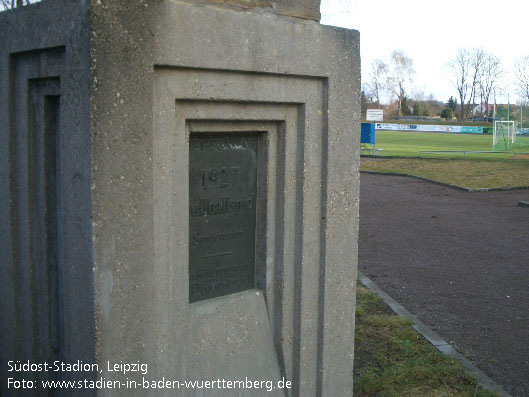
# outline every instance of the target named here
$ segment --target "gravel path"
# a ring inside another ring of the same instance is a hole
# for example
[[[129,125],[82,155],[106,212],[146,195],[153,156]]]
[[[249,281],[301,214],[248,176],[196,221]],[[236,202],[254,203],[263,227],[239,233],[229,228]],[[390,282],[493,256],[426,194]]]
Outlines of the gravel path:
[[[529,199],[529,191],[467,193],[408,177],[361,174],[361,189],[359,253],[359,267],[368,277],[426,324],[467,355],[478,367],[515,396],[529,396],[529,209],[518,206],[518,202]]]

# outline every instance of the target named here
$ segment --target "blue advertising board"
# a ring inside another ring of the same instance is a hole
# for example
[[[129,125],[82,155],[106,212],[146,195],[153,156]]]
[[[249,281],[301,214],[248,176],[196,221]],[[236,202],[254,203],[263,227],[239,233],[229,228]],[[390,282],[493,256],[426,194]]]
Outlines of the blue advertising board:
[[[375,143],[375,124],[371,123],[361,123],[361,143],[365,143],[374,145]]]

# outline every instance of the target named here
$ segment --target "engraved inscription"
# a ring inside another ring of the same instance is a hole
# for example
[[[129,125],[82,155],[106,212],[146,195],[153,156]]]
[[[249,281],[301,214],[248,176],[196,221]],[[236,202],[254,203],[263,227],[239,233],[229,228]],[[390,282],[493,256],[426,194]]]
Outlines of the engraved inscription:
[[[198,232],[192,235],[192,245],[197,246],[204,244],[216,244],[223,241],[236,240],[240,239],[244,237],[244,231],[232,231],[234,232],[229,232],[211,235],[207,236],[203,236]]]
[[[204,170],[202,173],[203,176],[202,181],[202,185],[204,189],[215,188],[222,188],[235,185],[239,174],[239,167],[233,167],[229,168],[223,167],[218,168],[212,168],[208,170]]]
[[[190,135],[189,204],[189,301],[193,302],[244,290],[254,288],[255,258],[255,241],[258,139],[256,133],[205,133],[195,134]]]
[[[216,215],[230,213],[237,214],[242,211],[250,211],[255,210],[255,196],[254,194],[250,197],[242,197],[238,200],[234,200],[227,196],[223,197],[218,200],[211,201],[208,199],[203,199],[192,202],[190,202],[190,217],[200,217],[206,215]]]

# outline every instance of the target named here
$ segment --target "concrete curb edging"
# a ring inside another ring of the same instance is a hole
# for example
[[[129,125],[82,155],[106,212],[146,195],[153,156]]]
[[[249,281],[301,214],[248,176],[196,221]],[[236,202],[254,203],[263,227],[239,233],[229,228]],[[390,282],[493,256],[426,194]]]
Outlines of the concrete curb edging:
[[[358,278],[364,286],[381,298],[396,314],[410,321],[414,329],[418,332],[443,354],[458,360],[471,376],[475,377],[479,385],[486,389],[495,391],[499,393],[504,397],[511,397],[502,387],[491,379],[454,348],[439,335],[424,324],[414,315],[407,310],[384,291],[378,287],[375,283],[360,271],[358,271]]]
[[[525,190],[529,190],[529,186],[509,187],[478,188],[474,189],[469,188],[450,184],[441,182],[423,177],[417,176],[412,174],[398,173],[385,172],[369,171],[360,171],[360,173],[373,174],[395,176],[403,176],[415,178],[435,184],[454,189],[471,193],[474,192],[502,191]]]

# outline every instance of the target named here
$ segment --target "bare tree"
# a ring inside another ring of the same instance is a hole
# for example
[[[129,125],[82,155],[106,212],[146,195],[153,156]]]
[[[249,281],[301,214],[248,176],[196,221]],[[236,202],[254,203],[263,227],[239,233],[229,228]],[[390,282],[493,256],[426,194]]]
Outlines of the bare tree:
[[[398,116],[401,116],[402,110],[402,100],[406,97],[407,91],[412,82],[412,76],[415,72],[413,68],[413,61],[403,51],[397,50],[399,51],[393,51],[391,55],[391,61],[388,67],[385,86],[397,99],[398,103]]]
[[[481,79],[481,75],[483,71],[483,65],[486,55],[483,49],[479,48],[473,48],[469,53],[469,84],[470,89],[469,94],[468,105],[472,104],[470,111],[471,112],[472,122],[474,117],[475,100],[479,87],[479,82]]]
[[[374,59],[371,64],[370,76],[370,80],[367,84],[367,88],[370,94],[376,102],[380,109],[380,96],[382,91],[383,91],[386,78],[387,70],[387,65],[383,61],[379,59]]]
[[[521,58],[516,59],[514,65],[514,72],[516,79],[516,85],[520,93],[525,99],[529,100],[529,55]]]
[[[482,69],[481,77],[479,85],[481,96],[482,101],[481,102],[485,104],[485,110],[488,118],[488,108],[490,96],[493,91],[498,88],[498,84],[503,74],[501,60],[499,57],[492,54],[486,54],[483,62]]]
[[[465,49],[460,49],[457,53],[455,58],[448,63],[451,75],[450,79],[455,88],[457,89],[460,101],[461,113],[461,120],[463,120],[465,115],[465,105],[470,88],[469,80],[470,66],[470,53]]]

